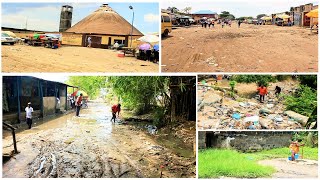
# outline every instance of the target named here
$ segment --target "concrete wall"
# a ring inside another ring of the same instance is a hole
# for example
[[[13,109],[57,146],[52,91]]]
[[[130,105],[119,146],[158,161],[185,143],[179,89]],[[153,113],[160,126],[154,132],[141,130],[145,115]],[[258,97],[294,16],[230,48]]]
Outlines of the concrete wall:
[[[66,97],[62,96],[60,96],[60,110],[63,111],[64,111],[66,106],[65,107],[66,103]]]
[[[266,149],[278,148],[283,147],[289,147],[292,137],[292,132],[272,132],[268,131],[269,132],[212,132],[206,132],[206,136],[200,135],[199,133],[199,148],[208,148],[209,146],[215,148],[229,148],[238,150],[244,152],[253,152],[260,151]]]
[[[55,114],[56,101],[56,97],[43,97],[43,115],[45,116]]]

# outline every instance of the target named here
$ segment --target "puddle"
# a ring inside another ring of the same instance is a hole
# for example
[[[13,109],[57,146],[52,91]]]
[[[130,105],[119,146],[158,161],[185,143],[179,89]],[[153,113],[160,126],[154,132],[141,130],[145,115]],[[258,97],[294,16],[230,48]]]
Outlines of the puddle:
[[[172,151],[179,156],[187,158],[191,158],[194,157],[193,147],[192,145],[188,146],[187,146],[185,142],[184,142],[180,139],[174,136],[175,135],[171,132],[161,132],[161,130],[157,133],[161,135],[154,140],[158,143],[163,146],[168,148]],[[160,134],[168,134],[165,136]]]

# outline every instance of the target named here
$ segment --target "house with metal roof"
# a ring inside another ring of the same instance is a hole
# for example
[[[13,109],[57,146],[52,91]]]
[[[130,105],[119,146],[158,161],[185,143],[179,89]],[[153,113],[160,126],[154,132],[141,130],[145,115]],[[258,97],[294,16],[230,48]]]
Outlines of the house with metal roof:
[[[218,12],[214,12],[210,10],[202,10],[192,13],[192,17],[194,20],[198,22],[201,18],[205,17],[210,18],[218,19],[219,17],[217,13]]]

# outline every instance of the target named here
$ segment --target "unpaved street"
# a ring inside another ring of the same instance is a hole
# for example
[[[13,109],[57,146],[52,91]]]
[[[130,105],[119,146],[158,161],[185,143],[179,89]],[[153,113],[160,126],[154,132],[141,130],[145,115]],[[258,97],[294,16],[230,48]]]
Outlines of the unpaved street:
[[[81,110],[80,117],[74,117],[73,113],[34,127],[30,130],[26,130],[17,134],[18,146],[18,150],[22,152],[15,156],[3,165],[3,177],[57,177],[61,178],[76,177],[106,178],[121,177],[130,177],[134,178],[143,177],[195,177],[195,158],[178,156],[171,150],[153,140],[153,136],[149,135],[133,126],[119,123],[113,124],[110,122],[111,116],[110,108],[103,103],[89,103],[89,108]],[[12,142],[11,136],[7,136],[3,141],[4,152],[8,148],[12,150],[12,146],[8,147]]]
[[[271,178],[318,178],[318,161],[312,160],[308,160],[302,159],[304,160],[298,160],[294,162],[288,160],[283,158],[279,158],[275,159],[265,160],[259,161],[259,164],[272,166],[276,168],[277,172],[271,176],[273,177]]]
[[[188,28],[179,28],[172,31],[167,38],[162,39],[162,72],[297,72],[317,72],[318,66],[318,35],[314,32],[312,33],[305,28],[299,27],[282,27],[271,25],[265,25],[259,26],[248,24],[242,24],[240,29],[234,22],[231,27],[227,27],[223,28],[218,24],[213,28],[208,29],[197,26],[193,26]]]
[[[64,46],[58,49],[52,49],[40,47],[36,47],[16,44],[15,46],[2,45],[2,72],[81,72],[79,73],[88,72],[111,72],[109,73],[118,72],[159,72],[159,65],[154,63],[140,60],[133,57],[117,57],[117,51],[104,49],[80,47]]]

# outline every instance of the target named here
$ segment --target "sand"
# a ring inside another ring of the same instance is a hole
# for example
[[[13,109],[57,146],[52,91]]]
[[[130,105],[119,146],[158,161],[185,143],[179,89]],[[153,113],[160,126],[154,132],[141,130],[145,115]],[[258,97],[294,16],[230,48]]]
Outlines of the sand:
[[[63,46],[58,49],[53,49],[41,47],[36,47],[17,44],[13,46],[7,45],[2,45],[2,72],[82,72],[111,72],[109,73],[118,72],[116,73],[125,72],[159,72],[158,64],[139,60],[133,57],[117,57],[117,52],[112,50],[104,49],[80,47],[68,46]]]
[[[216,25],[215,28],[206,29],[199,26],[194,26],[187,28],[177,28],[166,38],[162,38],[162,72],[317,72],[318,46],[318,37],[316,33],[301,27],[280,27],[273,25],[265,25],[259,26],[248,24],[242,24],[240,29],[235,23],[230,27],[221,28],[221,25]]]

